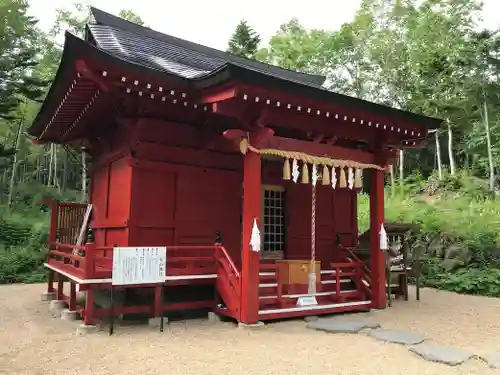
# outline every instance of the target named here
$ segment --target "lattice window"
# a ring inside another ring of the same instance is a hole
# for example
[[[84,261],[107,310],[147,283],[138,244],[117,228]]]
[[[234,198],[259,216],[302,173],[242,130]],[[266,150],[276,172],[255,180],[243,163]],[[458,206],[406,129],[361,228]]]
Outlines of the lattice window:
[[[285,191],[280,187],[265,187],[263,194],[263,221],[264,225],[263,248],[263,256],[266,258],[278,258],[282,260],[285,242],[285,214],[284,210],[285,202]]]

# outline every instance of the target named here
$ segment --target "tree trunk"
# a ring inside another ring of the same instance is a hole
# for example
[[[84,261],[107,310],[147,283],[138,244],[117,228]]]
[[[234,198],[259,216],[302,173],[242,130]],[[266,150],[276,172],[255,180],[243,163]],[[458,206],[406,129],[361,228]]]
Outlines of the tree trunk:
[[[82,203],[86,202],[87,198],[87,173],[86,158],[86,154],[84,150],[82,150],[81,153],[81,171],[82,169],[81,176],[81,194],[82,192],[81,201]]]
[[[455,170],[456,170],[455,166],[455,162],[453,152],[453,147],[452,130],[450,121],[447,118],[446,123],[447,121],[448,135],[448,149],[450,168],[450,173],[451,175],[455,175]]]
[[[401,194],[403,194],[404,182],[404,153],[402,149],[400,150],[399,151],[399,176],[400,190]]]
[[[493,161],[491,142],[488,113],[488,109],[486,99],[483,103],[484,107],[484,115],[485,129],[487,144],[487,148],[489,168],[489,186],[491,191],[494,191],[495,185],[495,173]]]
[[[52,143],[50,144],[49,153],[49,162],[48,179],[47,186],[51,186],[52,185],[52,181],[53,169],[52,171],[53,165],[53,148],[54,144]]]
[[[392,164],[388,167],[390,167],[390,172],[391,190],[391,196],[394,197],[396,193],[396,184],[394,171],[394,167]]]
[[[16,152],[14,155],[12,164],[10,180],[7,205],[9,209],[10,208],[12,203],[12,199],[15,182],[17,166],[18,164],[18,150],[20,141],[20,137],[22,133],[24,119],[24,115],[19,122],[19,124],[16,138],[15,147]]]
[[[443,178],[442,163],[440,145],[438,132],[437,130],[434,132],[435,138],[436,154],[437,160],[438,176],[441,181]]]

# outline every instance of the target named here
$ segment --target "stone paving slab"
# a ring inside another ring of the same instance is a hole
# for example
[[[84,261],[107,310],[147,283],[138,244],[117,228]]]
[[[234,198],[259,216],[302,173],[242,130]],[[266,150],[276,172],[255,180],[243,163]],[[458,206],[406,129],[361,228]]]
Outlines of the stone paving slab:
[[[421,343],[426,339],[422,336],[416,334],[408,332],[391,330],[387,329],[380,328],[372,330],[368,334],[372,337],[378,340],[394,343],[405,345],[413,345]]]
[[[473,357],[473,354],[460,349],[445,347],[432,343],[424,342],[419,344],[410,346],[409,349],[412,352],[420,356],[424,359],[428,361],[441,363],[453,366],[459,365],[463,363]]]
[[[490,367],[496,369],[500,369],[500,352],[492,352],[485,355],[481,355],[481,359],[487,363]]]
[[[357,333],[363,329],[372,328],[377,328],[381,326],[378,324],[365,321],[349,320],[345,319],[331,318],[326,319],[321,319],[307,323],[307,327],[313,329],[327,332],[332,333]]]

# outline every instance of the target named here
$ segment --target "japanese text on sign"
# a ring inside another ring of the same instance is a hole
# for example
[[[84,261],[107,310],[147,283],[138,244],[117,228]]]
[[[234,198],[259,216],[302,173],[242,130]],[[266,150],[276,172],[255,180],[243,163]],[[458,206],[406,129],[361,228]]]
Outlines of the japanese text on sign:
[[[166,247],[114,247],[113,254],[112,285],[122,285],[145,284],[164,283],[166,274]]]

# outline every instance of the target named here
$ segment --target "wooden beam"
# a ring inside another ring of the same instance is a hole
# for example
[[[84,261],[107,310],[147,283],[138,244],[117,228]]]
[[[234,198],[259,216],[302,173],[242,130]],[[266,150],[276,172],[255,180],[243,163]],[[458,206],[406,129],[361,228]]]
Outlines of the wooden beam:
[[[75,68],[78,73],[84,78],[92,81],[98,85],[101,90],[105,92],[109,92],[109,85],[106,83],[104,81],[101,77],[96,74],[90,69],[85,61],[81,59],[80,59],[75,62]]]
[[[213,88],[205,89],[202,93],[198,99],[198,103],[203,104],[209,104],[223,101],[238,97],[238,92],[237,87],[232,84],[227,84]]]
[[[325,156],[333,159],[350,160],[368,164],[375,164],[384,166],[395,157],[395,151],[380,151],[376,154],[360,150],[325,144],[316,143],[311,141],[305,141],[276,136],[268,136],[263,138],[256,144],[250,139],[251,145],[260,149],[276,149],[286,151],[293,151],[300,152],[319,157]],[[247,136],[247,132],[240,129],[229,129],[224,132],[223,136],[234,143],[235,147],[239,147],[240,140]]]
[[[303,113],[310,109],[312,115],[316,116],[316,111],[320,109],[321,115],[317,117],[325,117],[324,113],[329,112],[332,114],[337,113],[341,118],[345,115],[351,118],[361,119],[391,126],[395,126],[409,130],[415,129],[422,134],[426,134],[426,126],[397,118],[371,113],[366,110],[362,107],[363,103],[357,108],[341,106],[334,102],[328,102],[297,95],[293,92],[285,92],[262,87],[238,83],[240,96],[247,94],[250,102],[254,97],[265,98],[271,98],[273,101],[272,106],[277,101],[281,102],[281,109],[290,104],[294,108],[294,112],[297,112],[297,107],[301,106]],[[395,133],[404,139],[405,133]]]

